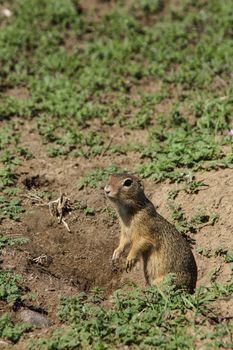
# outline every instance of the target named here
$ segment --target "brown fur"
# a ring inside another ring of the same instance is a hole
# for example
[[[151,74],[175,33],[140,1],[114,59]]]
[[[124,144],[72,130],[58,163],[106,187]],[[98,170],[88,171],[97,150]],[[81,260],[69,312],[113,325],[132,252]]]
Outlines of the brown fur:
[[[154,206],[145,195],[141,180],[135,176],[124,174],[114,174],[110,176],[108,183],[105,187],[106,196],[116,205],[121,228],[120,241],[118,246],[113,253],[113,260],[118,259],[128,245],[130,245],[130,250],[127,257],[126,266],[126,271],[131,270],[140,256],[142,257],[145,278],[147,283],[154,284],[158,284],[169,274],[174,274],[174,282],[176,286],[185,288],[190,292],[194,291],[196,285],[197,275],[197,267],[194,257],[187,241],[176,229],[174,225],[170,224],[167,220],[157,213]]]

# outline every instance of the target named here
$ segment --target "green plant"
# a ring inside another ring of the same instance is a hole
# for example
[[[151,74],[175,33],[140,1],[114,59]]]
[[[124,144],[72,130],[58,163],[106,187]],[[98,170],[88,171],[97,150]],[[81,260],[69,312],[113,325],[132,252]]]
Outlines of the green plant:
[[[0,196],[0,208],[1,212],[0,217],[0,223],[3,219],[7,218],[11,219],[15,221],[19,220],[20,216],[20,214],[24,212],[24,208],[22,208],[20,200],[15,198],[9,200],[3,196]]]
[[[200,210],[191,218],[191,223],[198,225],[198,227],[199,229],[203,227],[211,225],[212,226],[218,221],[219,217],[216,213],[215,215],[215,213],[210,216],[204,213]]]
[[[79,182],[78,187],[79,189],[83,189],[85,187],[89,186],[93,188],[96,188],[99,182],[101,182],[107,179],[108,175],[112,173],[117,171],[118,168],[114,165],[111,165],[105,168],[106,169],[97,168],[91,171],[82,178]]]
[[[164,5],[164,1],[162,0],[142,0],[138,1],[140,7],[140,9],[141,7],[146,14],[151,14],[160,12],[163,9]]]
[[[18,244],[24,244],[28,242],[29,240],[28,238],[24,237],[17,237],[12,236],[0,235],[0,248],[4,247],[8,245],[8,246],[12,246]]]
[[[225,262],[230,263],[232,263],[233,261],[233,251],[231,250],[232,251],[228,251],[225,257]]]
[[[189,193],[190,194],[195,194],[199,192],[199,191],[202,187],[206,187],[207,185],[202,181],[197,181],[193,180],[193,181],[188,182],[185,187],[185,192]]]
[[[21,205],[21,201],[17,197],[19,190],[16,186],[16,177],[14,173],[15,169],[21,162],[18,156],[22,158],[29,159],[31,155],[29,153],[26,149],[19,146],[20,139],[19,134],[15,131],[16,127],[13,123],[9,123],[9,128],[3,128],[0,133],[0,166],[1,164],[0,173],[0,190],[5,194],[0,196],[0,222],[4,219],[8,218],[14,220],[19,220],[21,214],[24,210]],[[8,146],[6,150],[6,146]]]
[[[18,286],[18,281],[20,280],[20,276],[18,275],[14,275],[10,272],[6,271],[0,271],[0,299],[4,299],[5,300],[9,303],[13,303],[17,300],[21,300],[21,294],[20,289]]]
[[[223,342],[229,346],[231,341],[229,335],[232,328],[230,324],[215,323],[210,331],[202,330],[201,326],[207,325],[211,318],[209,311],[212,302],[221,296],[229,296],[233,290],[232,283],[224,286],[214,282],[210,288],[199,288],[194,295],[185,294],[181,291],[175,291],[167,280],[166,288],[150,286],[144,291],[134,287],[128,292],[118,291],[112,296],[111,308],[104,308],[101,304],[102,299],[99,289],[89,296],[82,292],[77,297],[62,297],[58,311],[59,320],[68,324],[66,331],[57,330],[49,339],[40,339],[36,341],[30,341],[30,349],[44,350],[56,348],[63,349],[74,349],[78,347],[82,349],[112,349],[121,348],[126,346],[130,349],[152,349],[156,346],[160,349],[175,349],[180,348],[189,349],[195,347],[195,337],[207,337],[206,346],[210,343],[208,337],[214,334],[216,335],[215,341],[222,342],[221,333],[226,326],[228,336]]]
[[[9,315],[8,314],[4,314],[0,316],[0,337],[7,339],[15,343],[18,341],[23,334],[24,333],[32,329],[33,328],[32,325],[26,324],[14,325],[14,324],[11,320]]]
[[[202,187],[205,187],[209,185],[207,185],[202,181],[195,181],[191,175],[191,180],[186,181],[186,184],[183,186],[179,188],[176,187],[176,189],[172,190],[169,191],[168,195],[168,199],[175,199],[179,193],[179,192],[184,191],[189,194],[197,194]]]
[[[226,256],[227,252],[228,252],[226,248],[222,245],[219,245],[219,246],[215,248],[214,252],[216,256]]]
[[[206,226],[213,225],[218,221],[218,215],[216,214],[209,215],[205,214],[202,210],[198,210],[189,221],[186,219],[185,214],[181,206],[177,204],[173,203],[169,203],[169,207],[172,211],[172,217],[174,221],[175,219],[177,229],[182,233],[185,234],[190,231],[195,233],[196,232],[202,228]]]
[[[201,255],[209,258],[211,256],[211,252],[210,249],[206,249],[200,246],[198,247],[197,247],[196,251]]]

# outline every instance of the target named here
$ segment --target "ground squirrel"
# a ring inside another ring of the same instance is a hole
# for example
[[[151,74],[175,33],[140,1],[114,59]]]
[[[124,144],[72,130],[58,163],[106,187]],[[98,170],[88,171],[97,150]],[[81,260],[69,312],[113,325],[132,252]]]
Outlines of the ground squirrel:
[[[145,278],[147,283],[152,284],[159,284],[167,274],[174,274],[174,284],[179,287],[183,287],[192,293],[195,288],[197,277],[197,268],[195,260],[189,245],[185,238],[179,233],[175,227],[164,218],[158,214],[154,206],[144,193],[143,183],[138,177],[127,174],[112,174],[107,184],[104,189],[106,195],[116,206],[119,218],[121,229],[119,246],[115,250],[111,259],[115,260],[119,258],[127,246],[131,246],[127,257],[126,266],[127,271],[131,270],[140,256],[142,257]]]

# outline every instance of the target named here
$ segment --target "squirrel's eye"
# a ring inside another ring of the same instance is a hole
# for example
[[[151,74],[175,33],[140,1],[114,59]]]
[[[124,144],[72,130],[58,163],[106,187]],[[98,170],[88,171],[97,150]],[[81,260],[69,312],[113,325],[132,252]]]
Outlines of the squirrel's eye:
[[[132,179],[126,179],[123,184],[123,186],[130,187],[132,185],[133,181]]]

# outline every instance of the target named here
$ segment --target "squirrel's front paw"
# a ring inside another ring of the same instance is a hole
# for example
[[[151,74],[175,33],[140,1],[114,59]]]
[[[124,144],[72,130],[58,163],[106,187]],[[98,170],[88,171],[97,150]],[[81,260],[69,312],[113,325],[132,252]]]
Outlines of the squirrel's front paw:
[[[121,249],[116,248],[114,251],[112,258],[112,260],[113,262],[119,259],[123,252]]]
[[[132,269],[135,265],[137,261],[137,259],[135,258],[131,259],[127,258],[126,263],[126,271],[127,273],[132,270]]]

